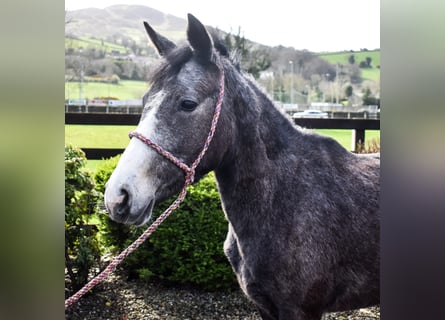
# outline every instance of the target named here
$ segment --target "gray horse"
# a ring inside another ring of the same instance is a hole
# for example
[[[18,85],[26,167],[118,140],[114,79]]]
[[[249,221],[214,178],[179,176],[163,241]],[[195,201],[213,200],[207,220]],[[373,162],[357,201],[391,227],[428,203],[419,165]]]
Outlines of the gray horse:
[[[212,169],[215,173],[224,211],[229,223],[229,229],[224,249],[243,291],[256,304],[263,319],[320,319],[324,312],[340,311],[379,304],[379,175],[380,161],[378,155],[370,156],[356,155],[346,150],[333,140],[298,128],[284,115],[258,87],[251,78],[243,74],[218,38],[209,34],[204,26],[193,16],[188,15],[187,44],[178,46],[157,33],[145,22],[145,28],[163,60],[151,77],[151,87],[143,99],[144,110],[136,131],[149,138],[186,164],[192,163],[199,153],[206,139],[218,99],[219,83],[223,73],[225,88],[219,121],[212,143],[196,170],[196,181]],[[141,225],[149,220],[154,205],[179,192],[184,182],[184,174],[178,167],[137,138],[131,140],[106,186],[105,203],[112,219],[123,223]]]

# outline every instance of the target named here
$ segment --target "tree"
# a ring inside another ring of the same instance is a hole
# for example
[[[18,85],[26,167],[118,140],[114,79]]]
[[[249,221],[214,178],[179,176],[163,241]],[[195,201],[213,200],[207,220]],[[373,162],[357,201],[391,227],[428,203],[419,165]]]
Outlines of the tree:
[[[352,65],[347,69],[348,73],[351,83],[356,84],[360,83],[362,80],[361,76],[361,72],[360,68],[356,65]]]
[[[260,75],[261,71],[267,70],[271,65],[271,61],[270,61],[266,52],[258,50],[253,50],[249,55],[248,61],[247,64],[247,69],[246,71],[254,76],[254,78],[258,79]]]
[[[225,39],[225,43],[229,51],[234,51],[234,50],[243,58],[247,56],[249,48],[247,41],[244,36],[245,35],[241,35],[241,27],[238,28],[238,32],[236,35],[231,33],[231,32],[226,35]]]
[[[368,68],[371,68],[371,64],[372,58],[368,56],[367,58],[366,56],[366,63]]]
[[[379,99],[375,97],[371,96],[371,92],[370,88],[366,87],[368,88],[363,89],[363,95],[362,102],[363,100],[363,105],[376,105],[380,107],[380,99]]]
[[[73,22],[74,22],[73,18],[69,16],[68,12],[69,11],[65,10],[65,25],[67,25]]]
[[[264,50],[251,49],[252,47],[241,33],[241,27],[239,27],[236,36],[229,33],[224,37],[224,42],[228,50],[236,52],[240,58],[240,65],[241,69],[253,75],[257,80],[259,77],[261,72],[268,69],[272,65],[268,53]]]
[[[345,90],[345,96],[348,98],[352,96],[353,92],[353,87],[350,85],[348,85]]]
[[[350,64],[352,65],[355,64],[355,58],[354,54],[351,54],[348,58],[349,65]]]

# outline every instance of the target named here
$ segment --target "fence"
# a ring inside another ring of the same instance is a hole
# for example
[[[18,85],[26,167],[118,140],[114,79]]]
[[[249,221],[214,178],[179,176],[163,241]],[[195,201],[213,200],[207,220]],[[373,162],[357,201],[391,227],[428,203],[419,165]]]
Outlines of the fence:
[[[71,105],[65,104],[65,113],[116,113],[137,114],[141,115],[142,109],[142,101],[139,105],[85,105],[87,104],[81,105],[82,104],[75,105]]]
[[[299,126],[311,129],[349,129],[353,130],[353,136],[352,140],[353,146],[365,142],[365,130],[380,130],[380,120],[376,119],[342,119],[338,118],[322,119],[298,118],[293,121]],[[65,113],[65,124],[87,125],[137,125],[140,118],[140,114],[118,114],[96,113]],[[82,148],[86,155],[87,159],[100,159],[112,157],[121,153],[125,150],[121,148]]]

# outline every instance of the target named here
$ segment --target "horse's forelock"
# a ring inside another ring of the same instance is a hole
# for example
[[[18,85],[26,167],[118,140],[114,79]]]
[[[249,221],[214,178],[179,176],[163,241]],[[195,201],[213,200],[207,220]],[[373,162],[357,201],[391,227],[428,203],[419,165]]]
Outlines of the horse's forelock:
[[[149,76],[148,81],[152,83],[159,80],[173,75],[178,73],[183,65],[191,59],[193,55],[193,51],[189,45],[184,44],[172,50],[166,55],[160,65],[151,72]],[[214,32],[211,33],[213,40],[216,55],[227,58],[238,71],[240,70],[239,55],[236,51],[229,52],[223,40]],[[218,59],[214,53],[211,62],[219,66]]]
[[[192,49],[188,46],[185,45],[174,49],[170,51],[165,57],[162,61],[150,74],[148,80],[149,82],[153,83],[160,80],[178,73],[181,67],[188,61],[189,61],[193,54]]]

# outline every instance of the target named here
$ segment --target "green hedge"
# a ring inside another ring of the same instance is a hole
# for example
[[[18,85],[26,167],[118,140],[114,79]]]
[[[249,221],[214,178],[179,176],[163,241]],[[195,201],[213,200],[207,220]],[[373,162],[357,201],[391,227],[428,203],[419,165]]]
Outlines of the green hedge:
[[[94,214],[97,208],[97,202],[101,195],[96,191],[93,176],[88,172],[83,170],[86,160],[84,152],[78,148],[69,145],[65,147],[65,265],[69,281],[65,283],[68,289],[72,291],[76,291],[82,287],[88,280],[89,275],[92,273],[93,268],[98,266],[100,257],[100,248],[97,235],[98,231],[97,226],[89,221]]]
[[[227,222],[222,211],[218,192],[213,174],[209,174],[198,183],[189,187],[186,199],[176,211],[151,235],[149,239],[123,261],[125,269],[133,275],[145,280],[158,279],[169,282],[196,285],[208,290],[237,288],[236,278],[226,257],[223,252],[223,245],[227,232]],[[103,219],[102,233],[107,245],[117,250],[121,250],[125,248],[139,236],[149,225],[137,228],[114,223],[107,217]],[[99,192],[104,192],[104,186],[117,162],[117,158],[112,158],[101,165],[97,168],[95,177]],[[172,203],[176,196],[175,196],[156,207],[151,221],[153,221]]]

